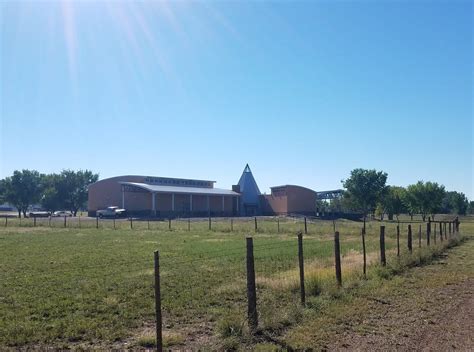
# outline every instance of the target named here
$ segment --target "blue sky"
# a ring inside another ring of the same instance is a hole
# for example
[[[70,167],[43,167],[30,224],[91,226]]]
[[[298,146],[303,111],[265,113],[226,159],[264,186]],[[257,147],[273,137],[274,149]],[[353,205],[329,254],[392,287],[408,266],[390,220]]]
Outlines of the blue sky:
[[[211,179],[218,181],[216,186],[226,188],[237,182],[245,165],[249,163],[262,191],[269,192],[269,187],[282,184],[296,184],[319,190],[339,188],[352,169],[360,167],[387,171],[390,184],[405,186],[420,180],[436,181],[473,199],[473,94],[472,87],[473,7],[471,1],[386,1],[240,2],[12,1],[1,0],[1,64],[0,177],[8,176],[16,169],[26,168],[55,173],[63,169],[90,169],[99,173],[101,178],[125,174],[134,174]]]

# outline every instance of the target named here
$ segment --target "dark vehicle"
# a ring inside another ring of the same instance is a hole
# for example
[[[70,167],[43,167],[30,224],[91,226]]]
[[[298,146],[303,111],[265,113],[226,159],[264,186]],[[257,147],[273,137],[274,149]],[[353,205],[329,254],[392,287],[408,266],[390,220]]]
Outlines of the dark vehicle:
[[[48,217],[52,214],[50,212],[46,211],[30,211],[28,215],[30,217],[34,217],[32,218],[39,217]]]

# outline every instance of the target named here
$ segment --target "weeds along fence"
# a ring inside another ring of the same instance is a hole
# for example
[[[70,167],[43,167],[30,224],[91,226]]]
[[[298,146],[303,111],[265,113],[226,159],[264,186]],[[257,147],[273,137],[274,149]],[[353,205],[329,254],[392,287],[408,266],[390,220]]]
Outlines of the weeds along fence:
[[[255,233],[287,233],[299,230],[306,234],[322,234],[333,232],[337,229],[346,234],[354,234],[354,228],[350,221],[323,221],[313,218],[300,217],[296,218],[286,217],[241,217],[225,218],[221,217],[213,218],[179,218],[158,220],[154,219],[118,218],[94,218],[77,216],[79,217],[32,217],[28,218],[4,217],[0,223],[0,227],[31,227],[85,229],[145,230],[156,231],[186,231],[201,232],[205,231]],[[370,222],[367,226],[374,226]]]
[[[389,275],[402,267],[426,260],[433,250],[439,250],[459,235],[459,220],[422,223],[367,223],[365,229],[343,222],[320,224],[306,220],[306,233],[303,220],[246,218],[211,222],[211,230],[222,232],[239,231],[246,235],[241,244],[221,250],[201,251],[197,248],[189,258],[178,254],[160,253],[137,260],[117,257],[112,253],[105,253],[103,261],[94,265],[72,266],[53,262],[41,271],[36,270],[31,274],[19,274],[0,280],[1,297],[0,316],[9,323],[0,340],[0,345],[18,346],[31,340],[44,342],[65,339],[69,342],[122,339],[131,330],[144,330],[143,336],[150,337],[158,350],[173,343],[199,343],[198,339],[218,333],[223,338],[255,333],[277,331],[300,320],[303,307],[313,307],[319,304],[318,297],[325,295],[337,297],[342,288],[349,288],[374,274]],[[187,231],[190,225],[193,231],[209,231],[209,219],[171,221],[171,230]],[[139,230],[148,230],[148,222],[125,221],[115,223],[116,228]],[[150,230],[170,231],[170,222],[152,223]],[[278,233],[277,225],[282,233],[290,229],[295,236],[268,237],[265,232]],[[23,262],[20,272],[30,273],[32,263]],[[98,223],[100,228],[113,229],[111,220]],[[37,222],[35,226],[50,226],[47,218]],[[142,323],[156,320],[156,329]],[[94,228],[94,221],[80,224]]]

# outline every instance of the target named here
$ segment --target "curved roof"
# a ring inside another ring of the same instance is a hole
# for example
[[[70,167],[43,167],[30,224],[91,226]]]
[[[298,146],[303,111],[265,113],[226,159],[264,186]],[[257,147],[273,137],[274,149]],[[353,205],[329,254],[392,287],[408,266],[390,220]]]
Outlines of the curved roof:
[[[315,191],[306,187],[301,186],[297,185],[293,185],[288,184],[284,185],[276,186],[271,187],[271,191],[272,190],[276,188],[282,188],[293,187],[303,189],[307,191],[309,191],[317,194],[318,192]]]
[[[193,187],[168,186],[160,185],[152,185],[143,183],[133,182],[119,182],[120,184],[135,187],[154,193],[169,193],[184,194],[207,195],[221,195],[236,196],[240,196],[240,194],[236,192],[230,190],[215,188]]]

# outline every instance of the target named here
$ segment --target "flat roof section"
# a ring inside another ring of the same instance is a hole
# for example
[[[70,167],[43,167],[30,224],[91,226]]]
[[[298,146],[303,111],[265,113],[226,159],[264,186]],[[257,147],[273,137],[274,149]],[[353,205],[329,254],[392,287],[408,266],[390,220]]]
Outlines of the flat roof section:
[[[219,195],[236,196],[240,196],[240,194],[231,190],[215,188],[191,187],[170,186],[156,185],[152,185],[143,183],[129,182],[119,182],[120,184],[140,188],[153,193],[168,193],[185,194],[208,195]]]

